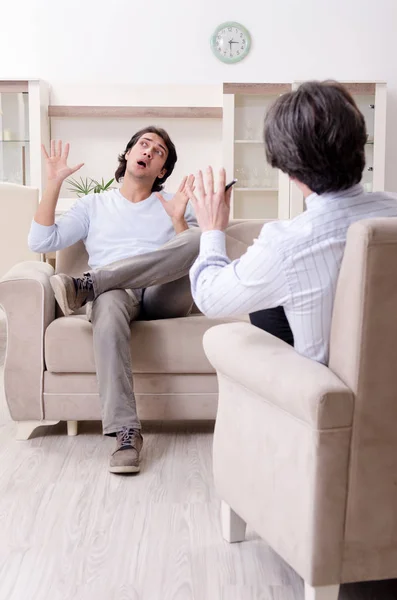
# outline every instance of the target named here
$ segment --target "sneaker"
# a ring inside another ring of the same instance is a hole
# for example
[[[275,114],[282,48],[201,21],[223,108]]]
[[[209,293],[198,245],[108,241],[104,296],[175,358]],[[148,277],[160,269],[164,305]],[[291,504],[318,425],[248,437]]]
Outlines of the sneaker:
[[[143,439],[139,431],[131,428],[124,427],[121,431],[117,433],[117,442],[116,449],[110,459],[109,471],[112,473],[124,474],[125,473],[135,473],[140,471],[139,459],[143,443]]]
[[[54,292],[57,301],[65,316],[69,315],[84,305],[89,301],[94,299],[94,294],[93,283],[89,273],[84,275],[80,278],[74,278],[65,274],[58,274],[50,277],[50,283]]]

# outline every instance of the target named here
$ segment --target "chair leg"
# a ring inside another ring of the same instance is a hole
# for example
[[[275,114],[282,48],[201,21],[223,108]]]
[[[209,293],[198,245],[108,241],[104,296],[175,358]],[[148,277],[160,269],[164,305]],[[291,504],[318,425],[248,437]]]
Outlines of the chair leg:
[[[340,586],[338,585],[318,587],[312,587],[305,582],[305,600],[338,600]]]
[[[78,432],[78,421],[67,421],[67,430],[68,436],[76,436]]]
[[[244,541],[245,537],[246,529],[246,523],[233,511],[229,505],[222,501],[221,508],[221,512],[222,534],[225,540],[231,543],[239,542]]]
[[[49,421],[44,420],[40,421],[38,420],[36,421],[23,421],[17,422],[16,440],[20,441],[24,441],[28,440],[32,433],[38,428],[44,426],[50,426],[58,424],[60,420],[47,420]]]

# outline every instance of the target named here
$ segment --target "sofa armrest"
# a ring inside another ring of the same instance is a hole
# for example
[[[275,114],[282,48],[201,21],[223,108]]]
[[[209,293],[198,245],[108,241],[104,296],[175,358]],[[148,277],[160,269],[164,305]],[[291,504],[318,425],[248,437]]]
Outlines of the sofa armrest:
[[[354,396],[350,389],[328,368],[297,353],[293,348],[277,338],[247,323],[234,323],[216,326],[207,331],[204,336],[204,349],[209,360],[217,371],[220,388],[220,400],[222,400],[222,382],[223,378],[233,382],[239,387],[245,388],[257,395],[263,400],[307,423],[317,430],[352,426]]]
[[[6,398],[12,418],[17,421],[26,420],[39,420],[44,418],[42,396],[42,391],[44,364],[44,334],[48,325],[55,318],[55,299],[49,280],[50,276],[54,273],[54,269],[46,263],[33,261],[18,263],[0,280],[0,305],[6,313],[7,327],[7,348],[4,372],[4,385]]]

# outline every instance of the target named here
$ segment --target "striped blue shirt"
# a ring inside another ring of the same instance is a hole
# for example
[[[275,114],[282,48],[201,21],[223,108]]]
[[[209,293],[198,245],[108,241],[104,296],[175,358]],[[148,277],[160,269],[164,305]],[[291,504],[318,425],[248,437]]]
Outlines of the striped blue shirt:
[[[265,224],[258,238],[241,258],[232,262],[227,257],[225,245],[225,234],[220,231],[207,231],[201,237],[200,254],[190,272],[193,296],[198,308],[209,317],[236,316],[283,305],[294,336],[295,349],[304,356],[325,364],[328,362],[330,332],[333,306],[337,281],[345,247],[347,231],[351,224],[361,219],[377,217],[397,217],[397,195],[384,193],[365,193],[361,185],[356,185],[348,190],[320,195],[312,194],[306,200],[306,211],[290,221],[276,221]]]

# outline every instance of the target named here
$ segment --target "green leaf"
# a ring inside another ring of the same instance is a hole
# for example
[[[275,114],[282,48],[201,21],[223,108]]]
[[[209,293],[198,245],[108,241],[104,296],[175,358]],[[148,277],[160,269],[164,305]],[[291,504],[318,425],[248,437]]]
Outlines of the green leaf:
[[[113,178],[109,180],[105,187],[105,189],[108,189],[115,180],[114,178]]]
[[[110,179],[106,184],[105,181],[102,176],[101,181],[101,182],[93,179],[92,181],[95,185],[95,193],[99,193],[108,189],[113,182],[115,178]]]

